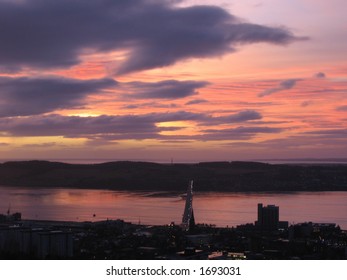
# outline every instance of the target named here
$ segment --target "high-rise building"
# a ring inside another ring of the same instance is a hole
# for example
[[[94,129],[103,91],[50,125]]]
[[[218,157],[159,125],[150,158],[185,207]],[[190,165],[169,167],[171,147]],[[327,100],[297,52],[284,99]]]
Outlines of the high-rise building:
[[[279,227],[279,207],[274,205],[263,206],[263,204],[259,202],[258,207],[258,219],[256,223],[256,224],[259,228],[263,230],[270,231],[277,230]]]
[[[65,258],[71,258],[73,255],[73,240],[71,232],[55,231],[49,231],[45,232],[39,233],[38,238],[38,250],[37,252],[40,259],[52,258],[56,259]]]

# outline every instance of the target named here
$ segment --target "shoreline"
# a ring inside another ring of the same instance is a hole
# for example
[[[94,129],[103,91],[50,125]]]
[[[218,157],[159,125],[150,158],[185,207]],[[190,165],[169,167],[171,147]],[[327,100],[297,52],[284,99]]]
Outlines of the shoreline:
[[[24,219],[16,222],[20,223],[23,222],[23,226],[28,226],[33,224],[38,225],[42,224],[46,226],[69,227],[76,227],[78,228],[86,226],[97,225],[111,223],[121,223],[130,225],[136,227],[142,228],[161,227],[169,227],[173,225],[165,224],[139,224],[128,221],[121,219],[112,219],[93,221],[75,221],[53,220],[44,220],[28,219]],[[250,222],[245,224],[239,224],[235,226],[229,227],[231,226],[218,226],[211,224],[196,224],[196,226],[201,227],[219,229],[230,229],[244,226],[248,226],[250,225],[255,226],[253,222]],[[306,222],[300,222],[292,224],[292,226],[304,224],[308,224],[310,223],[318,225],[327,225],[332,224],[330,225],[340,226],[336,223],[332,222],[322,222],[308,221]],[[345,229],[341,228],[341,232],[342,231],[347,233],[347,228]],[[179,224],[174,226],[180,226]]]

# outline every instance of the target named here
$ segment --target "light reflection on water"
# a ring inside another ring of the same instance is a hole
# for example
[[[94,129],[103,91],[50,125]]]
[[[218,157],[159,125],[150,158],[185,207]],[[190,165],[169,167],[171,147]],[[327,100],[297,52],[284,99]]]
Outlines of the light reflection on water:
[[[22,219],[36,219],[82,221],[93,221],[111,219],[123,219],[128,222],[158,225],[166,224],[171,222],[180,223],[185,202],[179,194],[162,192],[151,193],[147,192],[137,193],[101,190],[63,189],[0,187],[0,213],[5,213],[10,205],[12,212],[22,212]],[[252,223],[256,220],[258,203],[279,205],[280,209],[280,220],[285,220],[294,223],[309,221],[316,222],[332,222],[340,225],[343,229],[347,229],[347,192],[298,192],[294,193],[195,193],[193,203],[196,222],[201,223],[214,224],[218,226],[233,226],[246,223]]]

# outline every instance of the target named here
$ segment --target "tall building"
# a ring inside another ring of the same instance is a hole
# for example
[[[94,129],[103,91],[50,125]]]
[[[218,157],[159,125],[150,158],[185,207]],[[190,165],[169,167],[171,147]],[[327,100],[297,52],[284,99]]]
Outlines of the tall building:
[[[279,207],[274,205],[263,206],[263,204],[259,202],[258,207],[258,219],[256,223],[256,224],[259,228],[263,230],[270,231],[277,230],[279,227]]]
[[[195,224],[194,214],[193,209],[193,181],[190,181],[190,183],[188,187],[186,198],[186,201],[183,215],[182,220],[182,227],[186,230],[188,230],[192,228]]]
[[[13,226],[9,226],[5,227],[0,227],[0,253],[9,254],[20,257],[28,258],[41,259],[51,258],[52,259],[68,259],[73,257],[73,236],[72,232],[58,231],[53,231],[48,229],[38,228],[32,228]]]
[[[37,250],[38,258],[42,259],[51,258],[56,259],[60,259],[71,258],[73,255],[73,240],[71,232],[55,231],[50,231],[46,232],[42,232],[38,234],[38,246]]]

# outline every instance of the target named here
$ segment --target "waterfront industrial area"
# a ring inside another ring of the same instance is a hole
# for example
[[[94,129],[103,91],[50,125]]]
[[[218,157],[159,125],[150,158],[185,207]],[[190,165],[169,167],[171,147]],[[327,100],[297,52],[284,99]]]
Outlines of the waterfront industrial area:
[[[293,224],[280,220],[279,206],[258,204],[254,222],[231,227],[218,227],[212,224],[206,224],[195,221],[193,207],[193,183],[191,182],[188,188],[181,224],[170,223],[158,226],[130,223],[123,220],[109,220],[93,222],[79,222],[32,220],[22,220],[20,213],[0,215],[0,259],[151,259],[258,259],[262,260],[283,259],[347,259],[347,232],[334,223],[321,223],[309,222]]]

